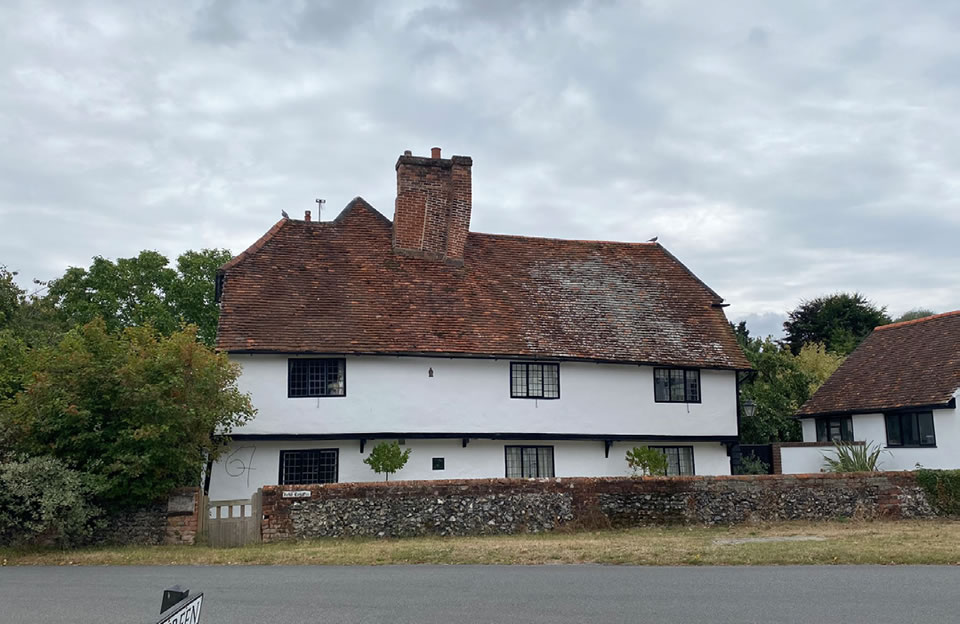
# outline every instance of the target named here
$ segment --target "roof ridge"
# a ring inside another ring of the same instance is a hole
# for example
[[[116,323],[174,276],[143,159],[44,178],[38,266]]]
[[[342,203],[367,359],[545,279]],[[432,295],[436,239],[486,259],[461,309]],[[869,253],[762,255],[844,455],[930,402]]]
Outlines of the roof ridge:
[[[899,328],[905,326],[923,323],[933,320],[948,317],[960,315],[960,310],[956,310],[920,318],[883,325],[875,327],[873,331],[885,330]]]
[[[291,221],[288,217],[283,217],[255,242],[243,251],[219,267],[217,272],[223,272],[239,264],[258,251],[275,236],[278,231],[287,223]]]
[[[644,241],[646,242],[628,241],[623,241],[592,239],[574,239],[554,237],[542,237],[523,235],[496,233],[478,232],[470,231],[469,234],[473,235],[502,238],[509,238],[531,240],[550,241],[567,242],[589,244],[606,244],[619,245],[642,246],[662,246],[656,242]]]

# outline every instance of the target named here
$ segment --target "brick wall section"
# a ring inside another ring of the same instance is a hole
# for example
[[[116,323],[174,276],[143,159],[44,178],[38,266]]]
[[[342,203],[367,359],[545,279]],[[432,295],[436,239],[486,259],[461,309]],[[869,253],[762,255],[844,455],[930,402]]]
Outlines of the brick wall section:
[[[405,154],[397,160],[397,191],[393,229],[393,245],[398,252],[462,264],[471,213],[471,175],[472,161],[469,157],[455,156],[451,159],[418,157]]]
[[[171,493],[167,505],[164,540],[163,544],[172,545],[193,545],[200,529],[200,514],[204,512],[203,508],[203,498],[199,488],[181,488]]]
[[[655,478],[576,478],[572,479],[421,481],[386,483],[359,483],[304,486],[270,486],[263,488],[262,536],[264,543],[299,538],[350,536],[458,535],[546,531],[581,521],[596,524],[598,516],[614,527],[679,523],[702,524],[732,524],[750,521],[811,520],[845,517],[925,517],[935,514],[911,472],[845,475],[834,474]],[[310,498],[281,498],[284,490],[307,490]]]
[[[103,529],[91,538],[90,544],[123,545],[192,545],[196,541],[202,509],[202,499],[199,488],[180,488],[172,492],[166,501],[151,504],[142,508],[130,510],[106,518]]]

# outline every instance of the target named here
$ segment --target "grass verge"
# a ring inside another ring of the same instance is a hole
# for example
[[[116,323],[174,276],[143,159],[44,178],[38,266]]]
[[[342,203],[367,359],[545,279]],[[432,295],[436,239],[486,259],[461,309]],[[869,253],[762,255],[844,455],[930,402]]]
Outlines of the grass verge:
[[[539,564],[584,563],[649,565],[771,565],[810,564],[960,564],[960,521],[931,520],[788,523],[726,527],[665,527],[550,534],[476,537],[381,539],[330,539],[257,545],[223,550],[206,546],[182,547],[104,547],[72,550],[0,549],[0,565],[287,565],[310,564],[341,565],[428,564]],[[825,540],[719,544],[715,540],[785,537],[789,536],[816,536]]]

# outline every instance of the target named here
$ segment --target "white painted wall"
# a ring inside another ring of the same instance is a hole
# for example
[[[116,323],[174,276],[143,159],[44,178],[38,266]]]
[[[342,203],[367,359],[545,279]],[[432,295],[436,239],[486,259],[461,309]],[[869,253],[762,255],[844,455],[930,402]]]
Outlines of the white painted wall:
[[[417,480],[473,478],[503,478],[505,474],[505,445],[549,445],[554,447],[555,476],[560,477],[593,476],[625,476],[630,474],[625,459],[626,451],[644,441],[614,442],[608,457],[604,456],[603,441],[534,441],[472,440],[465,449],[460,439],[407,439],[404,447],[412,450],[408,464],[391,480]],[[362,461],[378,441],[368,439],[364,454],[360,453],[358,440],[238,441],[213,467],[209,494],[210,500],[227,500],[249,498],[260,486],[277,484],[279,476],[279,454],[281,450],[339,448],[339,482],[378,481],[384,477],[375,473]],[[730,475],[730,463],[724,445],[717,443],[658,442],[648,442],[654,445],[694,446],[694,471],[699,475]],[[433,457],[445,457],[444,471],[432,471]]]
[[[883,449],[879,461],[879,467],[883,470],[914,470],[918,464],[926,468],[960,469],[960,410],[956,409],[933,410],[935,432],[937,443],[937,447],[906,448],[886,447],[885,419],[883,413],[854,415],[852,421],[854,439],[873,445],[878,445]],[[803,441],[816,441],[816,435],[814,419],[803,419]],[[783,462],[783,472],[788,474],[786,454],[782,454]]]
[[[805,474],[822,472],[824,464],[824,455],[833,455],[832,451],[835,447],[831,443],[820,447],[780,447],[782,474]]]
[[[576,433],[666,435],[736,435],[736,387],[734,371],[701,370],[701,404],[654,403],[653,367],[614,364],[560,363],[560,398],[556,400],[511,399],[509,381],[510,360],[373,356],[346,357],[346,396],[338,398],[287,398],[287,356],[261,355],[237,355],[230,358],[244,367],[239,383],[242,390],[250,392],[258,414],[253,421],[235,433],[260,434],[323,434],[377,432]],[[432,367],[435,376],[427,376]]]

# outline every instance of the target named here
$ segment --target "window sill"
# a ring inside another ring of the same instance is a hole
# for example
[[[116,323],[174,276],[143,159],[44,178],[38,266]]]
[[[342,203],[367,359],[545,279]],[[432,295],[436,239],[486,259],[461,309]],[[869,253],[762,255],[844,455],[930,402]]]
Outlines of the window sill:
[[[292,400],[303,399],[331,399],[346,398],[346,395],[322,395],[318,396],[288,396],[287,398]]]
[[[560,397],[537,397],[515,396],[511,396],[510,399],[531,400],[559,400]]]
[[[936,449],[938,445],[902,445],[892,446],[888,445],[884,447],[885,450],[908,449]]]

